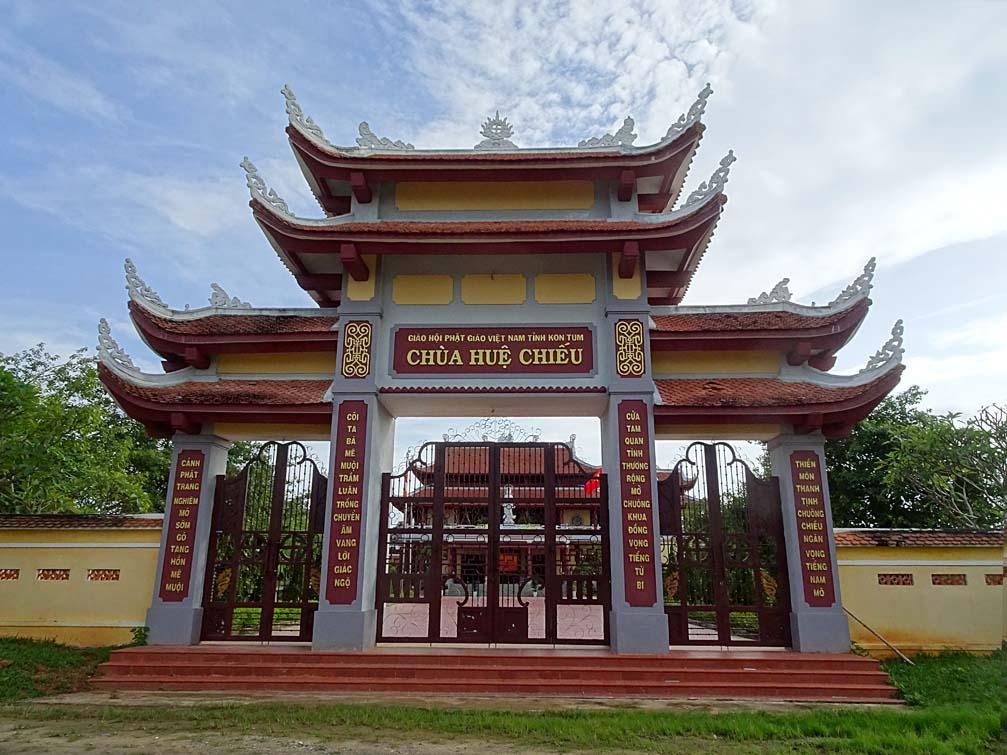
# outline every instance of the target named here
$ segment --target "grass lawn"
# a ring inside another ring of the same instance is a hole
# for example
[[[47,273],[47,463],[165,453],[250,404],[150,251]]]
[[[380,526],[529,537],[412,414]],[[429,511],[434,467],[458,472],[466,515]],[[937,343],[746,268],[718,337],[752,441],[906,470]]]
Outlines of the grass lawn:
[[[106,731],[142,748],[158,737],[163,747],[172,736],[175,750],[184,751],[177,737],[197,738],[205,751],[219,736],[237,746],[238,738],[254,736],[277,752],[290,746],[291,739],[311,738],[323,747],[345,742],[428,743],[435,753],[450,743],[486,750],[689,752],[888,753],[981,753],[1007,750],[1002,730],[1007,704],[1007,651],[984,657],[953,654],[918,658],[914,668],[893,662],[885,664],[910,705],[904,708],[848,708],[828,706],[790,710],[640,710],[627,707],[610,710],[507,711],[504,700],[497,707],[444,708],[425,701],[395,705],[384,703],[300,703],[202,704],[194,707],[94,706],[20,704],[0,706],[0,723],[15,721],[21,737],[34,726],[48,737],[70,737]],[[67,673],[70,687],[80,683],[82,668],[91,669],[107,650],[79,651],[50,644],[0,640],[0,657],[16,661],[0,671],[0,701],[26,698],[52,687],[52,682],[32,680],[43,666],[43,680]],[[4,751],[4,740],[0,729],[0,751]]]

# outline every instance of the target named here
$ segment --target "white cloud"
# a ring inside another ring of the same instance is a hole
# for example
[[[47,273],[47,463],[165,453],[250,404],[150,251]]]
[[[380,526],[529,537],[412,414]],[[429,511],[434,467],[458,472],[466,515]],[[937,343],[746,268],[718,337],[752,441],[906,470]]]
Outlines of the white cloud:
[[[94,83],[84,76],[41,54],[30,46],[15,39],[0,30],[0,78],[32,97],[62,110],[94,120],[117,120],[128,116],[128,112],[124,106],[102,93]]]

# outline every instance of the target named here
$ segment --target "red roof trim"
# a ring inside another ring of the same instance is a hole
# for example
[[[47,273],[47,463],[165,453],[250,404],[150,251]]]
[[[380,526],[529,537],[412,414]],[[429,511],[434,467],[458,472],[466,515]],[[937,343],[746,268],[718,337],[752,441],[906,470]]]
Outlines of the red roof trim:
[[[618,150],[594,151],[575,149],[536,152],[530,150],[510,152],[477,151],[435,152],[408,150],[364,155],[354,154],[327,149],[310,140],[290,124],[285,129],[292,147],[310,160],[316,161],[326,167],[352,169],[356,171],[407,170],[447,170],[469,167],[474,163],[481,165],[480,170],[523,168],[541,170],[554,167],[557,162],[565,168],[576,168],[581,170],[620,169],[652,166],[673,158],[697,143],[705,130],[704,124],[696,123],[665,144],[656,144],[652,150],[625,153]]]
[[[773,378],[657,379],[655,384],[663,402],[654,407],[655,421],[661,424],[726,424],[734,422],[773,423],[788,423],[803,431],[821,430],[829,438],[844,436],[879,403],[898,383],[905,367],[900,365],[869,383],[859,386],[826,386],[803,382],[792,383]]]
[[[59,514],[37,514],[33,515],[17,514],[0,514],[0,529],[58,529],[62,530],[125,529],[161,529],[164,516],[150,517],[127,515]]]
[[[165,358],[184,356],[187,347],[194,347],[204,354],[293,352],[312,351],[335,351],[338,335],[331,328],[338,318],[330,316],[212,315],[194,320],[178,321],[156,315],[130,300],[129,309],[131,318],[144,339],[153,350]],[[311,326],[296,330],[282,330],[279,325]]]
[[[687,313],[670,315],[653,315],[656,329],[651,329],[651,348],[655,351],[767,350],[786,351],[800,356],[790,361],[794,364],[804,363],[813,352],[820,359],[832,357],[851,339],[867,315],[871,300],[863,298],[844,310],[822,316],[784,311],[724,312]],[[823,370],[832,367],[830,363],[824,365]]]
[[[497,393],[577,393],[602,394],[607,393],[607,388],[603,386],[418,386],[414,387],[385,387],[379,388],[379,393],[390,394],[446,394]]]
[[[881,529],[855,529],[835,532],[836,545],[850,547],[984,547],[1003,548],[1005,544],[1005,533],[998,531],[913,530]]]

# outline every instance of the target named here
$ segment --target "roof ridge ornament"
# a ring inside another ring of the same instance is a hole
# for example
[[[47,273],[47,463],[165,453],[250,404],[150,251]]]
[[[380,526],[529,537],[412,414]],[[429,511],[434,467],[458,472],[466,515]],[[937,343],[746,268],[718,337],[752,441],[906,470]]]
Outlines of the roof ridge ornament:
[[[218,308],[251,309],[250,303],[241,300],[237,297],[232,297],[217,283],[213,282],[211,285],[211,294],[209,298],[209,303],[211,307]]]
[[[757,297],[750,298],[747,303],[751,305],[777,303],[790,302],[792,298],[792,294],[788,287],[790,280],[789,278],[783,278],[768,292],[763,292]]]
[[[701,183],[699,187],[690,194],[684,204],[683,209],[704,201],[710,197],[723,191],[728,179],[731,164],[737,161],[732,149],[720,162],[719,166],[714,172],[709,180]]]
[[[506,117],[501,118],[498,109],[494,116],[486,120],[482,125],[480,133],[485,139],[474,146],[474,149],[485,150],[510,149],[518,149],[517,145],[510,140],[513,135],[513,128]]]
[[[246,171],[246,184],[253,198],[258,198],[287,215],[292,216],[286,201],[279,197],[273,189],[268,188],[265,182],[259,174],[255,166],[246,155],[240,165]]]
[[[325,142],[329,143],[319,126],[315,123],[311,117],[305,115],[301,107],[297,101],[294,92],[286,83],[281,90],[286,102],[286,112],[288,116],[289,122],[300,130]]]
[[[106,363],[111,363],[121,368],[134,372],[139,371],[130,356],[124,351],[110,334],[110,326],[105,318],[100,318],[98,328],[98,348],[99,359]]]
[[[707,83],[688,110],[687,113],[681,115],[677,121],[671,125],[665,135],[664,140],[668,140],[678,135],[696,123],[700,121],[704,113],[709,98],[713,91],[710,83]]]
[[[891,331],[891,336],[885,343],[868,361],[865,366],[858,374],[866,373],[881,367],[891,362],[900,363],[905,350],[903,346],[903,336],[904,332],[903,321],[900,317],[895,323]]]
[[[621,146],[632,146],[638,135],[632,132],[635,126],[635,122],[632,117],[627,116],[622,125],[615,133],[607,133],[600,137],[594,137],[582,140],[578,143],[578,147]]]
[[[371,129],[369,125],[366,121],[362,121],[358,126],[359,137],[356,140],[358,146],[362,148],[392,150],[411,150],[415,149],[414,145],[400,140],[392,140],[386,137],[378,137]]]
[[[876,268],[876,257],[872,256],[865,265],[862,273],[833,300],[827,306],[832,306],[846,302],[861,296],[866,296],[871,292],[873,278]]]
[[[155,306],[167,309],[168,306],[159,296],[138,274],[137,268],[130,258],[126,258],[124,266],[126,281],[126,288],[131,299],[135,301],[142,301]]]

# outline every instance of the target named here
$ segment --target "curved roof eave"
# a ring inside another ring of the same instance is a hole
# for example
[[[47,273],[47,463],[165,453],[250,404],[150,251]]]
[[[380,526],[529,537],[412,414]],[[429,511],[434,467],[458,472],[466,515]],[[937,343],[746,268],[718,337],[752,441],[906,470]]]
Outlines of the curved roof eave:
[[[561,156],[600,156],[624,157],[649,156],[673,144],[694,127],[701,124],[707,103],[712,91],[710,84],[706,84],[688,110],[673,123],[662,138],[651,144],[637,147],[623,141],[605,140],[584,140],[596,143],[567,147],[518,147],[496,150],[475,148],[461,149],[416,149],[409,143],[376,138],[366,121],[360,123],[358,145],[350,147],[338,146],[329,141],[315,122],[305,115],[290,88],[285,85],[281,93],[285,96],[289,127],[322,153],[338,159],[383,158],[420,158],[449,159],[453,158],[490,160],[498,156],[516,157]]]

